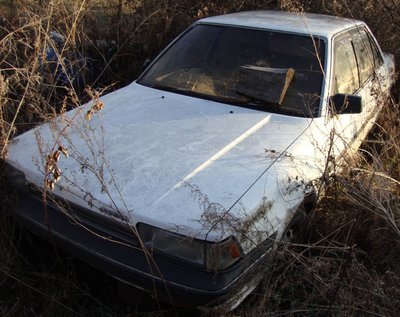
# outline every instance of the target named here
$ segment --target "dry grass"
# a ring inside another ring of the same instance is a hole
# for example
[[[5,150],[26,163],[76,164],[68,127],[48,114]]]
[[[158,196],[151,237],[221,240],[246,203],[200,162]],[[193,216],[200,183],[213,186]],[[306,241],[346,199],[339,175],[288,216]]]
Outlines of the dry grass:
[[[54,69],[43,57],[47,48],[58,46],[50,37],[50,31],[56,31],[65,37],[65,43],[57,49],[59,60],[76,60],[76,55],[92,58],[83,66],[83,82],[97,89],[113,84],[114,89],[134,79],[146,58],[153,58],[160,49],[194,20],[203,16],[248,9],[277,8],[299,12],[303,11],[325,13],[365,20],[376,35],[384,50],[395,54],[397,65],[400,65],[400,4],[396,0],[378,1],[365,0],[349,1],[258,1],[232,1],[228,3],[219,1],[163,1],[159,0],[139,1],[20,1],[0,2],[4,17],[0,30],[0,151],[4,156],[9,138],[90,98],[82,87],[69,78],[70,84],[61,83],[54,78]],[[387,103],[369,140],[363,145],[358,161],[347,167],[346,171],[329,179],[325,195],[311,216],[312,231],[307,245],[292,245],[283,256],[269,262],[264,283],[234,314],[244,316],[327,316],[395,316],[400,309],[400,183],[400,91],[398,83],[393,90],[393,100]],[[168,307],[154,311],[125,305],[115,296],[109,295],[116,293],[115,282],[107,277],[82,264],[76,265],[76,260],[61,252],[38,247],[40,242],[21,231],[4,211],[12,209],[18,201],[7,188],[7,184],[2,184],[3,201],[0,220],[0,316],[168,316],[177,313]],[[66,62],[61,65],[64,70],[71,66]]]

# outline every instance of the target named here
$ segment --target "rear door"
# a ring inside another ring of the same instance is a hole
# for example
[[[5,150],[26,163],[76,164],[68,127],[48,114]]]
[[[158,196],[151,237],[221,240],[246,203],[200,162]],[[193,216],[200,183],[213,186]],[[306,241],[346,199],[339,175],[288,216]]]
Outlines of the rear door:
[[[383,72],[383,61],[379,51],[377,49],[371,40],[372,39],[368,32],[365,28],[357,28],[357,31],[352,32],[353,44],[358,66],[360,83],[360,92],[363,102],[363,109],[361,115],[361,122],[357,132],[357,136],[355,142],[356,147],[358,147],[366,136],[371,128],[383,103],[382,84],[381,76],[384,76]]]

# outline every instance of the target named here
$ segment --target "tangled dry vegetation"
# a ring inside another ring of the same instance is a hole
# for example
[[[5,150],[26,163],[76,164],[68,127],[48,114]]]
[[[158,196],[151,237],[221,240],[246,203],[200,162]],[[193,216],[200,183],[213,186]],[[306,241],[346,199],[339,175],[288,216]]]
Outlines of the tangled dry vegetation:
[[[194,20],[205,16],[250,9],[280,9],[298,12],[316,12],[356,18],[366,21],[376,35],[384,50],[394,54],[400,66],[400,4],[398,0],[314,1],[310,0],[232,1],[185,0],[181,1],[143,0],[26,1],[0,1],[0,155],[5,155],[8,141],[15,135],[89,99],[87,86],[97,89],[122,86],[137,76],[146,58],[152,58],[168,42]],[[360,151],[358,160],[350,163],[345,172],[331,177],[327,183],[325,194],[311,217],[311,231],[307,244],[289,246],[284,256],[273,260],[261,286],[234,314],[242,316],[327,316],[396,316],[400,308],[400,155],[400,88],[396,83],[391,99],[385,105],[378,123]],[[38,247],[39,242],[19,229],[5,211],[13,208],[17,201],[1,178],[3,196],[0,217],[0,315],[9,316],[165,316],[188,313],[158,306],[156,310],[124,305],[115,295],[115,282],[85,266],[61,252]],[[55,68],[53,59],[45,57],[49,50],[53,51],[63,70]],[[75,74],[66,79],[56,76],[61,73]],[[64,38],[61,42],[51,32],[55,32]]]

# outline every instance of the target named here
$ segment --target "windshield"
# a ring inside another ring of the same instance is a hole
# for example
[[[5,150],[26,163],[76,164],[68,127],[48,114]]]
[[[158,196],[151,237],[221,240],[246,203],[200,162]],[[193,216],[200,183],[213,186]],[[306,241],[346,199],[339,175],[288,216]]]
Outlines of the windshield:
[[[323,39],[307,36],[262,30],[212,25],[199,24],[188,31],[156,60],[150,68],[139,78],[138,83],[152,87],[224,102],[249,107],[254,107],[273,112],[304,116],[314,116],[318,114],[323,77],[324,57],[325,46]]]

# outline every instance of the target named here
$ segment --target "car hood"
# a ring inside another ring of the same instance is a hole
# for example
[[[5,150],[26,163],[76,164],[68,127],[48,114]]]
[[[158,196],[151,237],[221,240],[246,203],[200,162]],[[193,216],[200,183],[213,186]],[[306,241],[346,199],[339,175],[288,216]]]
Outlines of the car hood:
[[[301,202],[307,189],[308,182],[321,175],[324,157],[316,145],[320,140],[314,135],[319,123],[317,119],[298,118],[238,107],[154,89],[134,83],[126,87],[69,112],[48,123],[31,130],[17,137],[9,144],[7,162],[25,173],[28,182],[44,187],[46,158],[56,153],[58,148],[67,149],[69,157],[61,155],[55,165],[61,172],[61,177],[56,183],[54,193],[84,207],[131,224],[141,222],[210,240],[218,240],[236,230],[262,223],[260,230],[274,231],[282,226],[288,211],[295,209]]]

